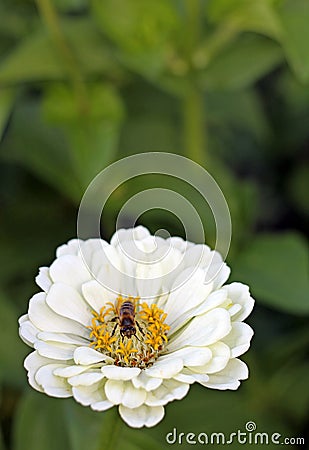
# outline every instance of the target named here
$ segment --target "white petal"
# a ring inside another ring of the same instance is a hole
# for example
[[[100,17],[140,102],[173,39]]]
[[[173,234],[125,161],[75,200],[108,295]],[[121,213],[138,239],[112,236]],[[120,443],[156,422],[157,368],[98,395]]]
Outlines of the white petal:
[[[90,371],[79,374],[72,377],[68,378],[68,382],[73,386],[81,386],[79,385],[85,386],[89,386],[100,381],[104,378],[104,376],[99,369],[93,369],[90,373]]]
[[[24,361],[24,366],[25,368],[28,372],[28,380],[30,385],[35,389],[41,392],[43,392],[43,390],[41,386],[37,383],[35,379],[35,375],[38,369],[45,365],[52,363],[53,361],[44,357],[40,356],[36,351],[34,351],[27,356]]]
[[[104,390],[104,382],[99,381],[89,386],[75,386],[72,388],[72,392],[75,399],[84,406],[88,406],[94,403],[107,400]]]
[[[139,389],[134,387],[131,381],[107,380],[105,387],[105,392],[108,400],[114,404],[121,404],[129,408],[136,408],[143,404],[146,398],[146,391],[143,389]]]
[[[83,346],[76,349],[74,353],[74,360],[76,364],[87,365],[85,366],[98,363],[103,362],[113,362],[112,358],[109,357],[89,347],[87,347]]]
[[[159,387],[163,380],[160,378],[148,377],[145,373],[145,371],[141,371],[138,377],[132,379],[132,381],[133,385],[137,388],[142,388],[146,390],[146,391],[150,391]]]
[[[234,358],[246,352],[250,346],[250,342],[253,335],[253,331],[250,326],[242,322],[232,322],[232,328],[230,332],[227,336],[222,339],[222,342],[226,343],[230,347],[231,351],[231,357]]]
[[[68,243],[61,246],[57,248],[56,255],[58,257],[65,255],[77,255],[78,252],[81,244],[84,241],[82,241],[78,239],[73,239],[68,242]]]
[[[22,324],[29,320],[29,318],[28,314],[23,314],[23,315],[19,317],[18,322],[20,326]]]
[[[183,362],[182,359],[170,357],[168,358],[160,359],[154,363],[154,365],[149,368],[145,369],[145,375],[150,377],[161,378],[171,378],[182,370],[183,366]]]
[[[130,380],[138,376],[141,370],[141,369],[137,368],[123,367],[118,367],[114,365],[109,365],[101,367],[101,370],[104,375],[105,376],[110,379],[117,380]]]
[[[37,294],[36,294],[30,299],[29,306],[29,317],[31,321],[38,329],[51,332],[65,332],[83,336],[85,337],[89,337],[89,330],[82,326],[78,323],[69,319],[63,317],[55,313],[46,303],[46,294],[42,292]]]
[[[197,269],[194,273],[192,267],[182,272],[180,276],[176,280],[172,288],[172,291],[167,300],[164,309],[167,314],[166,324],[170,325],[177,319],[180,314],[184,314],[188,310],[192,310],[198,306],[201,302],[207,298],[212,289],[212,284],[204,284],[205,275],[202,269]]]
[[[114,406],[113,403],[112,403],[107,400],[103,400],[103,401],[96,402],[91,404],[91,409],[93,409],[95,411],[104,411],[108,409],[109,409]]]
[[[37,338],[37,334],[39,333],[39,330],[34,326],[30,320],[25,320],[20,324],[19,331],[19,335],[24,342],[29,346],[33,346],[33,345]]]
[[[47,267],[41,267],[39,270],[39,274],[37,275],[35,279],[36,283],[43,291],[47,292],[52,284],[52,281],[49,275],[49,268]]]
[[[248,369],[245,363],[238,359],[231,359],[225,368],[220,372],[214,374],[209,376],[209,381],[205,383],[202,382],[201,384],[207,387],[215,389],[224,390],[228,389],[232,390],[236,390],[240,384],[239,380],[242,380],[248,378]]]
[[[188,368],[184,368],[182,372],[176,375],[173,379],[177,381],[179,381],[186,384],[191,384],[197,382],[206,382],[209,380],[209,376],[206,374],[197,373]]]
[[[178,400],[183,398],[188,392],[190,385],[174,380],[164,380],[160,387],[155,390],[151,392],[148,392],[147,397],[145,403],[150,406],[158,406],[167,404],[167,403],[176,399]]]
[[[227,365],[229,360],[231,356],[230,348],[225,344],[221,342],[218,342],[208,347],[212,353],[211,360],[206,364],[199,366],[191,367],[194,372],[210,374],[221,371]]]
[[[212,356],[212,352],[209,348],[197,347],[187,347],[174,351],[168,355],[174,358],[178,358],[182,359],[184,366],[198,366],[206,364],[210,360]],[[163,355],[162,359],[165,357]]]
[[[73,255],[66,255],[58,258],[54,261],[50,267],[49,272],[50,276],[54,283],[63,283],[76,289],[79,290],[82,284],[88,281],[92,278],[90,273],[87,267],[81,258],[77,256]]]
[[[151,407],[143,405],[138,408],[133,409],[127,408],[121,404],[119,407],[119,413],[123,420],[130,426],[134,428],[140,428],[144,426],[149,427],[153,427],[163,419],[164,415],[164,410],[163,406]]]
[[[217,308],[199,316],[194,318],[184,329],[180,331],[176,337],[172,337],[167,348],[169,352],[176,350],[185,346],[207,346],[212,344],[219,340],[228,334],[231,330],[230,315],[224,308]]]
[[[61,283],[57,283],[52,285],[46,297],[46,302],[51,309],[58,314],[62,316],[76,321],[85,326],[89,326],[91,322],[92,315],[91,314],[91,309],[83,299],[79,293],[73,288],[65,284]]]
[[[228,294],[228,298],[235,304],[240,304],[242,308],[240,312],[233,317],[233,321],[239,322],[245,320],[251,312],[253,308],[254,304],[254,299],[250,295],[248,286],[241,283],[234,282],[229,285],[224,286],[226,287]]]
[[[61,360],[68,360],[73,359],[73,354],[76,347],[72,345],[59,343],[49,343],[42,341],[35,341],[34,347],[38,352],[42,356],[52,359]]]
[[[85,366],[72,365],[64,367],[57,368],[59,369],[54,370],[54,374],[61,377],[68,378],[78,375],[92,368],[94,366]]]
[[[37,338],[46,342],[57,342],[69,344],[79,345],[83,344],[85,345],[89,344],[89,340],[79,336],[71,334],[59,333],[43,332],[39,332]]]
[[[108,290],[98,282],[96,280],[92,280],[82,285],[82,292],[85,299],[90,306],[98,313],[102,307],[108,302],[114,302],[116,298],[116,294]]]
[[[130,229],[120,229],[115,232],[110,241],[110,244],[115,247],[116,247],[125,241],[132,241],[136,240],[137,241],[141,240],[150,236],[150,234],[147,228],[143,226],[137,226],[137,227]]]
[[[59,377],[54,375],[53,371],[60,367],[64,367],[64,365],[57,363],[59,364],[50,364],[42,367],[36,372],[35,377],[36,382],[41,385],[45,393],[51,396],[56,397],[71,397],[72,393],[71,388],[66,379]]]

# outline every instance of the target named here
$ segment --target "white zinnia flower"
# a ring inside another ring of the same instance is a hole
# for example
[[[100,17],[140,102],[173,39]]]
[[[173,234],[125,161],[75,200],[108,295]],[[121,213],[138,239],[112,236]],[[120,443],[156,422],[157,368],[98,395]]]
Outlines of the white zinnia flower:
[[[230,272],[220,255],[204,245],[195,245],[178,238],[164,239],[152,236],[144,227],[117,231],[109,244],[99,239],[73,240],[57,249],[57,259],[48,267],[41,268],[36,280],[42,291],[34,295],[30,300],[28,313],[20,318],[20,337],[35,350],[27,356],[24,363],[32,387],[53,397],[74,397],[76,401],[97,411],[104,411],[118,404],[120,416],[131,427],[154,426],[164,417],[164,404],[182,398],[187,394],[192,383],[197,382],[206,387],[217,389],[237,389],[241,380],[248,378],[247,365],[236,357],[248,350],[253,331],[243,320],[251,313],[254,302],[249,293],[248,287],[240,283],[224,284]]]

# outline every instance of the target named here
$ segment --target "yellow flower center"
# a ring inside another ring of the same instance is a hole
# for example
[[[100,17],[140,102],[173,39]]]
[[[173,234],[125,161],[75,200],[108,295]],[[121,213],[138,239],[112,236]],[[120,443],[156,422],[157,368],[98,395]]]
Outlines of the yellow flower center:
[[[109,302],[98,311],[100,312],[92,311],[93,317],[91,326],[89,326],[91,343],[90,346],[97,350],[114,359],[114,365],[121,366],[145,368],[151,366],[162,352],[168,340],[167,333],[170,327],[164,323],[167,315],[155,304],[148,305],[146,302],[140,303],[139,297],[125,297],[119,296],[116,300],[115,304]]]

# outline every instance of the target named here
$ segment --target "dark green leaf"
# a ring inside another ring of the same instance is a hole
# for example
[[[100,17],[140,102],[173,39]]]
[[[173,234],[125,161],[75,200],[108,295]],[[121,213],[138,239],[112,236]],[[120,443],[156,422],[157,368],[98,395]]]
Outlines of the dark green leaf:
[[[68,75],[66,65],[69,61],[63,60],[62,55],[45,28],[42,28],[32,35],[20,42],[3,62],[0,66],[0,84],[6,84],[67,79]],[[80,70],[86,75],[112,71],[115,75],[118,72],[111,54],[98,33],[95,26],[90,20],[84,19],[63,21],[62,26],[63,36],[72,50],[72,53]]]
[[[173,7],[171,2],[167,2],[163,0],[149,0],[146,2],[143,0],[107,0],[103,3],[99,0],[92,1],[94,13],[102,30],[116,45],[119,51],[118,54],[122,61],[131,68],[147,76],[154,77],[163,70],[165,60],[170,51],[169,43],[173,34],[175,29],[179,26],[179,22],[177,12]]]
[[[86,188],[92,179],[98,172],[106,167],[115,157],[118,141],[119,130],[124,114],[121,98],[115,89],[109,85],[96,83],[96,84],[85,85],[86,103],[81,111],[81,109],[75,91],[64,85],[60,85],[52,86],[47,92],[44,102],[44,113],[48,120],[59,125],[70,143],[73,167],[83,187]]]
[[[202,86],[210,90],[215,89],[240,89],[249,86],[271,70],[282,61],[282,51],[279,46],[270,40],[261,36],[249,35],[243,35],[213,60],[205,70],[201,72],[199,76]]]
[[[275,10],[273,6],[276,0],[212,0],[207,3],[207,9],[206,9],[209,19],[217,23],[223,22],[227,28],[233,28],[242,31],[252,31],[270,36],[271,37],[278,37],[280,30],[280,25],[276,16]]]
[[[253,240],[235,259],[232,274],[234,280],[241,281],[249,285],[253,295],[259,302],[274,308],[296,314],[302,314],[309,313],[309,290],[308,267],[308,250],[306,241],[299,235],[295,233],[287,233],[282,235],[270,234],[260,235]]]
[[[0,153],[1,157],[11,162],[14,161],[23,165],[33,172],[41,179],[49,183],[67,196],[75,201],[79,201],[82,189],[73,170],[70,158],[70,149],[63,134],[58,128],[48,126],[43,120],[40,109],[37,102],[29,102],[18,109],[13,116],[9,131],[3,144]]]
[[[282,44],[289,62],[295,73],[302,82],[307,83],[309,80],[309,51],[308,47],[309,37],[309,29],[308,25],[309,21],[309,2],[306,0],[285,0],[282,7],[278,10],[278,16],[281,22],[282,31],[280,35],[280,40]]]
[[[10,113],[12,109],[13,103],[15,99],[15,90],[11,89],[0,89],[0,142]]]

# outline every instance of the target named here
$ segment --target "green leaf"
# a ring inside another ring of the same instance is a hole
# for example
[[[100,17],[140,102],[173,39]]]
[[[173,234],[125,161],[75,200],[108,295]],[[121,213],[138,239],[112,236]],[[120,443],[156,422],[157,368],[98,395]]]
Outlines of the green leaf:
[[[233,280],[241,281],[249,285],[253,296],[262,304],[287,312],[297,314],[309,314],[309,290],[308,267],[308,253],[307,244],[300,234],[292,233],[286,233],[284,234],[267,234],[258,236],[234,259],[232,275]]]
[[[36,101],[31,101],[19,107],[14,113],[7,136],[1,147],[0,156],[6,160],[12,162],[16,162],[24,166],[40,178],[51,185],[74,201],[79,201],[82,193],[82,188],[72,168],[72,164],[70,160],[70,150],[63,134],[58,128],[48,126],[43,120],[39,106]]]
[[[123,105],[120,97],[117,91],[111,85],[95,83],[96,84],[85,85],[85,89],[87,98],[86,109],[81,111],[78,103],[78,99],[74,91],[70,87],[63,85],[56,85],[51,87],[47,92],[44,99],[44,113],[47,119],[52,122],[60,125],[70,144],[73,164],[75,172],[82,186],[86,188],[91,180],[99,171],[103,169],[114,159],[117,148],[119,132],[124,113]]]
[[[240,37],[221,53],[208,65],[206,69],[200,72],[199,79],[203,87],[210,90],[215,89],[241,89],[251,85],[281,62],[282,58],[282,51],[278,45],[270,40],[261,36],[248,34]]]
[[[53,399],[45,395],[31,392],[23,397],[18,408],[15,421],[13,441],[14,441],[14,450],[51,450],[70,449],[68,436],[65,418],[62,409],[62,403],[66,400],[60,399]]]
[[[13,89],[7,88],[9,89],[0,89],[0,142],[10,113],[15,99],[15,90]]]
[[[162,72],[165,60],[170,52],[170,42],[175,31],[179,26],[179,22],[176,9],[174,9],[172,3],[164,0],[149,0],[146,2],[143,0],[105,0],[103,4],[100,0],[95,0],[92,2],[94,15],[104,34],[108,36],[117,46],[118,54],[124,64],[133,69],[149,77],[155,77],[158,73]]]
[[[20,42],[0,65],[0,84],[9,84],[50,80],[60,80],[68,78],[65,64],[61,54],[45,28],[41,28],[34,33]],[[70,47],[81,72],[87,75],[101,74],[103,72],[117,74],[117,68],[113,58],[108,48],[102,39],[93,22],[88,19],[76,19],[72,20],[66,19],[61,23],[64,38]]]
[[[233,28],[239,31],[252,31],[272,37],[277,37],[280,32],[280,25],[273,6],[276,0],[210,0],[207,4],[207,15],[210,20],[216,23],[223,23],[228,28]]]
[[[4,294],[0,293],[0,316],[1,320],[0,335],[0,352],[1,356],[0,375],[0,380],[5,382],[7,384],[22,384],[25,379],[24,375],[23,362],[27,352],[27,350],[18,335],[18,322],[17,324],[18,314],[13,303],[8,301]]]
[[[280,40],[285,51],[289,63],[300,81],[306,84],[309,80],[309,51],[308,47],[309,37],[309,29],[308,25],[309,21],[309,2],[306,0],[285,0],[282,6],[278,11],[278,16],[281,22],[282,31],[280,36]]]

